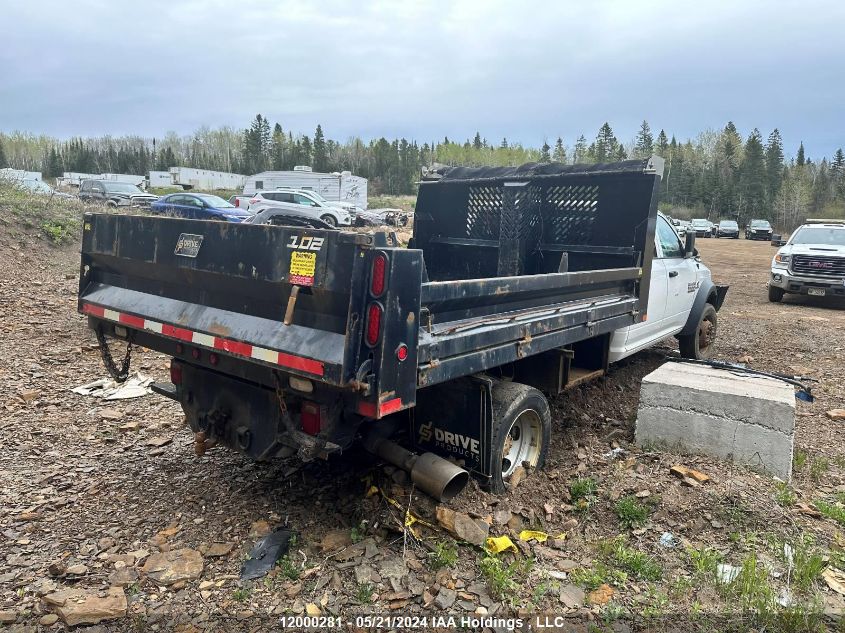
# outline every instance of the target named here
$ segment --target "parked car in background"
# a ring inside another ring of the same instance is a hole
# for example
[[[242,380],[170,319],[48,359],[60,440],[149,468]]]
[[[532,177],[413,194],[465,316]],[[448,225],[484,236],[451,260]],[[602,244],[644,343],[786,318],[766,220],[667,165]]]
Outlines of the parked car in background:
[[[745,239],[758,240],[771,240],[773,235],[773,229],[769,221],[765,220],[752,219],[746,227],[745,230]]]
[[[693,219],[691,223],[691,228],[695,233],[696,237],[709,238],[713,236],[713,224],[709,220],[703,219]]]
[[[292,214],[286,209],[279,207],[269,207],[256,215],[251,215],[243,221],[244,223],[251,224],[267,224],[275,226],[286,226],[308,228],[331,230],[337,230],[336,226],[329,224],[318,218]]]
[[[248,195],[232,195],[228,200],[229,203],[236,207],[244,210],[248,210],[249,204],[249,200],[253,197]]]
[[[216,195],[195,193],[173,193],[159,199],[150,206],[153,212],[191,219],[224,221],[233,222],[240,222],[252,215],[246,211],[238,208]]]
[[[22,189],[34,194],[49,196],[60,198],[74,198],[70,194],[59,192],[46,183],[40,180],[30,179],[25,179],[17,182]]]
[[[348,226],[352,224],[353,217],[350,212],[323,199],[314,192],[305,190],[285,189],[283,190],[259,191],[250,199],[248,209],[251,215],[257,215],[268,209],[277,208],[286,210],[287,214],[320,219],[331,226]]]
[[[718,223],[715,237],[718,238],[723,237],[737,239],[739,238],[739,227],[737,222],[733,220],[723,220]]]
[[[158,196],[144,192],[138,187],[132,184],[117,181],[86,179],[80,183],[79,199],[88,202],[97,202],[105,204],[111,207],[122,207],[129,206],[148,207],[157,200]]]
[[[796,229],[784,246],[779,249],[772,262],[770,279],[768,283],[768,297],[771,302],[780,302],[785,294],[801,294],[813,296],[845,296],[845,221],[825,220],[807,220],[805,224]]]

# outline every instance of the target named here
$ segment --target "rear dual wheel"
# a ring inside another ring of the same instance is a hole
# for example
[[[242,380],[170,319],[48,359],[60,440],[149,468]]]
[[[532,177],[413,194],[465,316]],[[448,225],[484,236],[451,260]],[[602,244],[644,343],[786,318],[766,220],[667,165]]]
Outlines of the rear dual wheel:
[[[509,488],[510,479],[521,469],[528,471],[543,468],[550,441],[551,423],[549,406],[545,396],[536,389],[524,384],[511,382],[500,382],[494,385],[492,393],[493,407],[492,452],[492,475],[488,486],[491,492],[498,494],[506,492]]]

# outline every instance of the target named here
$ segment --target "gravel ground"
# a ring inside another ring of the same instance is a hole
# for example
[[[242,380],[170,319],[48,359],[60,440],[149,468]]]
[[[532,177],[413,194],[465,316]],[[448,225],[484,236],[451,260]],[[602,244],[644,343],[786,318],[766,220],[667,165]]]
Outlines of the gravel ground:
[[[510,535],[520,551],[487,558],[479,547],[457,543],[443,531],[420,527],[421,544],[401,528],[402,507],[436,525],[434,502],[408,489],[404,476],[354,453],[334,462],[302,465],[290,460],[258,465],[219,448],[198,459],[178,405],[156,396],[107,403],[69,390],[105,375],[94,337],[76,311],[77,245],[55,248],[36,236],[0,228],[0,305],[2,405],[0,416],[0,578],[0,622],[21,630],[61,630],[73,612],[103,610],[111,615],[93,630],[258,631],[282,615],[429,614],[510,614],[541,610],[606,618],[628,612],[668,618],[695,612],[720,613],[743,597],[719,586],[707,564],[697,570],[693,551],[714,553],[723,562],[741,566],[752,555],[768,570],[756,584],[770,586],[777,596],[787,589],[802,608],[842,608],[841,597],[819,577],[823,563],[841,566],[839,523],[816,515],[813,504],[825,500],[835,509],[845,488],[842,421],[827,419],[825,411],[845,407],[845,306],[828,301],[787,299],[783,304],[769,304],[764,286],[773,247],[761,242],[701,240],[699,247],[716,280],[732,285],[720,316],[718,357],[765,369],[811,375],[820,380],[815,404],[798,403],[795,478],[789,487],[725,462],[639,450],[631,444],[641,377],[659,365],[672,342],[621,363],[606,377],[552,401],[555,429],[546,469],[527,478],[508,494],[493,498],[473,483],[448,507],[491,524],[490,535]],[[281,525],[297,532],[286,559],[264,579],[240,582],[239,569],[256,539]],[[800,587],[782,557],[784,541],[800,553],[826,558]],[[132,367],[158,379],[166,376],[166,358],[137,349]],[[697,488],[685,487],[668,470],[678,462],[708,474],[712,480]],[[616,510],[619,499],[631,495],[647,513],[645,519],[624,526]],[[540,544],[518,541],[523,527],[567,536]],[[572,481],[594,480],[596,489],[583,501],[572,497]],[[624,558],[624,551],[642,552],[652,567],[644,569]],[[680,544],[668,549],[657,544],[666,531]],[[603,457],[614,446],[626,451],[621,460]],[[367,497],[371,485],[382,492]]]

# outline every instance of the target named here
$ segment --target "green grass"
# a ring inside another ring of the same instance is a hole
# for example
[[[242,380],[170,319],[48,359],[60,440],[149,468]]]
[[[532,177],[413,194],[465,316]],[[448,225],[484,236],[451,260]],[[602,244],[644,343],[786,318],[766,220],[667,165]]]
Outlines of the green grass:
[[[499,558],[492,555],[481,557],[479,567],[486,581],[492,596],[498,600],[505,601],[512,605],[517,602],[521,584],[533,565],[532,559],[517,560],[507,565]]]
[[[624,571],[636,579],[654,581],[660,580],[663,575],[663,570],[659,563],[644,552],[629,547],[621,537],[614,540],[609,553],[608,561],[617,568]]]
[[[355,598],[361,604],[368,604],[372,601],[372,597],[374,592],[374,588],[371,584],[367,583],[361,583],[357,586]]]
[[[251,592],[248,588],[244,587],[239,587],[233,591],[233,599],[238,602],[244,602],[248,600]]]
[[[802,470],[806,464],[808,459],[808,454],[804,451],[798,450],[794,452],[793,463],[795,470]]]
[[[602,562],[594,562],[593,568],[579,568],[572,571],[569,577],[572,583],[580,586],[588,591],[592,591],[604,584],[617,586],[621,586],[627,581],[628,577],[624,571],[612,569]]]
[[[824,516],[835,521],[844,526],[845,526],[845,507],[839,504],[832,504],[822,500],[816,500],[814,504],[817,510]]]
[[[649,515],[649,508],[638,501],[636,497],[632,496],[627,496],[622,498],[616,503],[615,510],[621,526],[627,528],[639,527],[645,524]]]
[[[817,457],[819,458],[814,458],[810,464],[810,477],[815,482],[819,482],[824,474],[828,472],[830,468],[829,461],[825,458]]]
[[[687,549],[687,554],[693,569],[698,578],[707,579],[714,579],[716,574],[718,564],[722,562],[722,555],[717,551],[708,547],[698,549],[692,548]]]
[[[596,494],[598,490],[598,484],[593,478],[578,478],[570,484],[570,492],[572,503],[582,509],[588,508],[595,500]]]
[[[456,545],[450,541],[440,541],[435,544],[434,551],[428,553],[429,565],[435,570],[447,567],[452,567],[457,563],[458,557],[458,553]]]
[[[350,537],[353,543],[356,544],[360,542],[366,538],[366,524],[362,521],[357,525],[352,527],[350,531]]]
[[[797,496],[786,482],[776,482],[775,498],[776,502],[782,507],[786,508],[794,506],[797,501]]]
[[[284,577],[290,580],[297,580],[300,575],[300,571],[294,564],[287,555],[286,555],[278,560],[278,565]]]

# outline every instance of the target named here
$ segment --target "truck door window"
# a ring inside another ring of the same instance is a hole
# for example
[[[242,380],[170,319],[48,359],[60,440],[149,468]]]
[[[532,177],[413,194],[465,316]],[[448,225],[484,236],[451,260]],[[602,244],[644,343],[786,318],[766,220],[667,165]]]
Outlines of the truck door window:
[[[657,224],[657,233],[662,252],[663,258],[683,258],[684,250],[677,235],[667,221],[662,217],[658,215]]]
[[[294,197],[297,204],[308,206],[317,206],[317,204],[311,199],[297,193]]]

